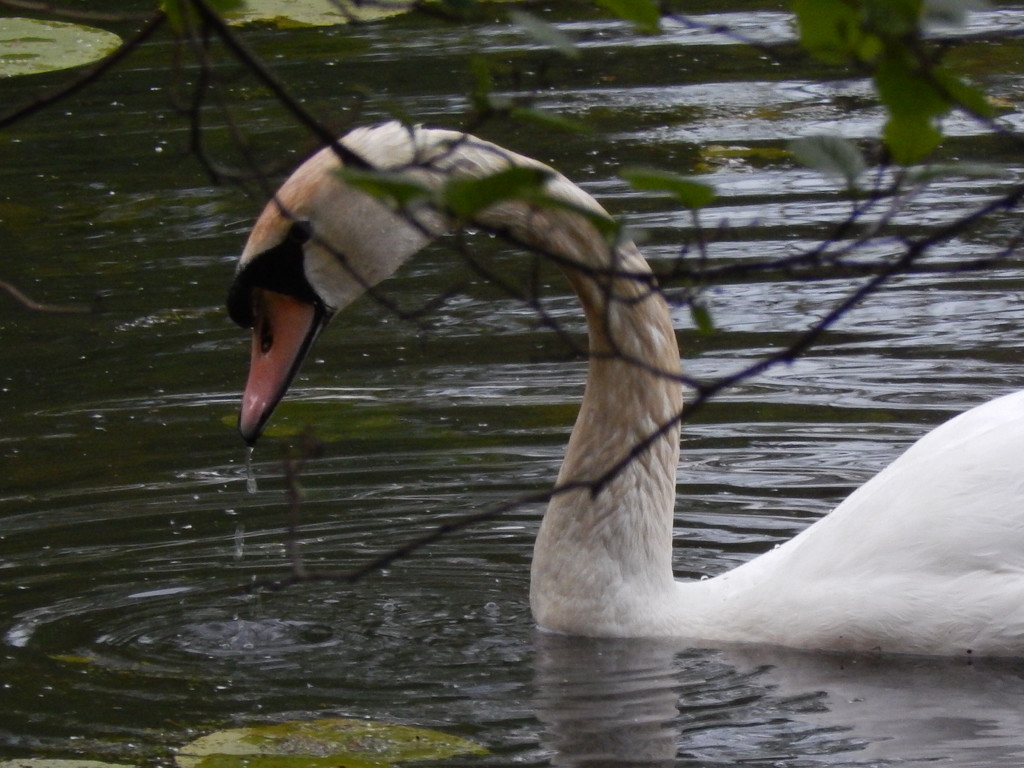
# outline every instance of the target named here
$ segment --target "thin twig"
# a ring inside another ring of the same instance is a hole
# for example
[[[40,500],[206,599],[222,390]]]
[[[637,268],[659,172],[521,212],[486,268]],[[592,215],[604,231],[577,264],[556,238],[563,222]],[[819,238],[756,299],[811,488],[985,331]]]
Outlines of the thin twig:
[[[82,305],[58,305],[41,303],[32,299],[12,284],[4,280],[0,280],[0,289],[6,292],[22,305],[28,309],[35,311],[47,313],[76,314],[85,314],[94,312],[96,308]]]
[[[310,573],[305,566],[298,534],[301,521],[301,508],[303,495],[299,480],[302,468],[306,462],[322,455],[323,445],[309,432],[304,432],[299,439],[299,445],[290,451],[284,461],[284,471],[289,512],[286,545],[294,577],[304,581]]]

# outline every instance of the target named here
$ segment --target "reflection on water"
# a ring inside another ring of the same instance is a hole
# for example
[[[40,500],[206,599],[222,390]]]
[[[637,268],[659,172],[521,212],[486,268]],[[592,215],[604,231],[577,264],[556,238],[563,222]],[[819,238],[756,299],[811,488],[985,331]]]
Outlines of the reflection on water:
[[[704,652],[681,645],[640,641],[601,641],[545,636],[537,638],[536,675],[537,716],[546,726],[545,741],[554,752],[553,764],[569,766],[773,765],[811,762],[840,750],[848,752],[851,763],[872,765],[892,761],[910,765],[945,761],[952,754],[961,766],[1012,765],[1024,755],[1020,739],[1024,718],[1020,705],[1024,666],[990,661],[981,666],[943,660],[899,660],[766,649],[731,648]]]
[[[83,317],[39,315],[0,305],[0,603],[1,759],[35,754],[167,763],[174,748],[220,726],[327,716],[362,717],[447,730],[483,743],[491,753],[472,764],[643,765],[853,765],[944,761],[957,766],[1020,766],[1024,747],[1019,666],[865,658],[560,638],[534,632],[527,603],[530,548],[541,510],[528,506],[463,533],[356,585],[309,584],[276,593],[249,590],[253,580],[287,572],[282,439],[267,439],[250,459],[233,430],[248,343],[220,309],[238,249],[261,202],[210,184],[195,165],[170,156],[188,140],[163,88],[165,43],[154,43],[128,69],[97,85],[61,114],[19,126],[0,143],[0,229],[10,254],[3,275],[47,303],[87,303],[102,293],[105,313]],[[583,366],[520,305],[468,278],[451,252],[437,247],[385,287],[403,307],[421,307],[458,286],[466,289],[414,326],[367,302],[352,309],[325,336],[274,423],[287,431],[315,422],[327,454],[304,468],[300,545],[310,568],[349,568],[452,519],[546,488],[553,481],[581,390]],[[586,120],[594,131],[571,139],[528,126],[488,126],[490,137],[559,166],[640,231],[655,265],[674,259],[692,224],[690,217],[630,191],[614,175],[619,164],[655,162],[690,172],[708,145],[769,147],[823,126],[861,137],[878,123],[864,81],[824,82],[798,64],[749,54],[722,35],[673,23],[656,39],[571,8],[539,9],[580,42],[583,57],[569,66],[495,22],[453,27],[415,16],[348,30],[250,31],[252,44],[275,51],[275,68],[326,114],[337,114],[340,77],[371,83],[365,118],[378,119],[393,104],[426,123],[451,126],[463,115],[464,56],[482,39],[502,58],[548,77],[542,90],[507,90]],[[686,578],[719,573],[794,535],[944,416],[1020,386],[1022,270],[1014,263],[992,274],[908,277],[843,321],[810,356],[733,389],[685,426],[677,521],[677,571]],[[848,208],[831,183],[781,160],[752,164],[742,159],[701,167],[719,192],[712,257],[734,263],[815,243]],[[707,297],[719,334],[696,335],[686,310],[676,313],[688,373],[703,379],[727,374],[787,342],[851,289],[835,282],[723,285]],[[1022,173],[1018,152],[979,139],[971,122],[957,119],[950,152],[1000,165],[999,176],[945,180],[913,200],[900,233],[977,204]],[[264,101],[238,86],[255,141],[277,159],[297,158],[306,140]],[[707,17],[783,52],[792,37],[786,13],[740,10]],[[945,248],[939,257],[985,255],[1020,224],[1011,214]],[[1020,59],[1010,41],[996,70],[972,72],[1014,104]],[[575,332],[583,326],[562,283],[551,283],[546,311]],[[1016,9],[974,15],[975,33],[1024,22]],[[35,84],[14,80],[0,84],[0,102],[31,97]],[[482,237],[473,247],[512,264],[502,247]]]
[[[674,765],[678,746],[678,712],[679,686],[674,667],[675,649],[641,641],[627,642],[598,642],[541,635],[537,639],[536,674],[536,711],[538,719],[546,726],[545,740],[555,754],[554,763],[567,766],[632,765]]]

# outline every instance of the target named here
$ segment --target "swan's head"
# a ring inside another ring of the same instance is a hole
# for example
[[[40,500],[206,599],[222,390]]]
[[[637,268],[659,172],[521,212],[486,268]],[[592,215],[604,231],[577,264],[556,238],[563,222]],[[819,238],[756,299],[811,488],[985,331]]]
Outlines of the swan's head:
[[[412,128],[393,122],[350,131],[336,147],[326,148],[307,160],[281,187],[259,217],[243,251],[228,302],[230,315],[240,326],[253,329],[251,365],[240,414],[239,429],[246,442],[253,445],[316,338],[334,314],[391,274],[414,253],[450,227],[448,216],[440,212],[436,198],[450,179],[483,179],[514,166],[529,169],[545,184],[545,194],[562,205],[536,208],[510,198],[471,215],[475,224],[494,227],[523,244],[587,264],[590,252],[611,255],[603,236],[589,223],[593,217],[608,216],[593,198],[545,165],[466,134],[438,129]],[[342,165],[387,172],[389,178],[411,183],[424,194],[398,212],[342,179]],[[615,264],[634,270],[647,269],[638,253],[636,265],[619,261],[631,252],[615,249]],[[577,275],[577,289],[592,294],[595,285],[584,285]],[[596,293],[589,301],[592,305],[601,297]],[[572,208],[589,213],[581,217]]]
[[[252,329],[251,362],[239,418],[239,430],[246,443],[254,444],[279,401],[283,397],[315,339],[334,314],[390,275],[428,240],[426,226],[412,224],[406,215],[395,213],[378,200],[344,183],[338,174],[342,163],[334,149],[326,148],[306,161],[283,185],[261,213],[244,248],[228,300],[229,316],[242,327]],[[377,167],[393,167],[409,158],[409,132],[395,129],[382,135],[378,126],[376,136],[372,130],[352,133],[343,142],[358,156]]]

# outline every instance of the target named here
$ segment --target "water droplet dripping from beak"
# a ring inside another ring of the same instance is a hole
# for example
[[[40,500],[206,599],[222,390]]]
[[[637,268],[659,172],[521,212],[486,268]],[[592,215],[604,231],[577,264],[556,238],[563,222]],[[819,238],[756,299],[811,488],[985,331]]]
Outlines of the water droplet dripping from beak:
[[[253,494],[257,493],[258,487],[253,465],[253,460],[254,446],[248,446],[246,449],[246,458],[245,462],[246,468],[246,489],[248,493]]]

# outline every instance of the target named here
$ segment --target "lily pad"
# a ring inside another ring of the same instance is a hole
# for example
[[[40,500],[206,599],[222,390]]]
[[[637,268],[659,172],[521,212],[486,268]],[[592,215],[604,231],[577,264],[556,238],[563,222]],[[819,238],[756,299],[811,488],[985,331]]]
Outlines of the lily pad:
[[[487,751],[475,743],[444,733],[398,725],[351,719],[323,719],[226,730],[204,736],[181,749],[175,759],[179,768],[338,768],[386,768],[396,763],[430,760],[443,760],[459,754],[483,754]]]
[[[770,165],[793,158],[791,152],[785,149],[767,146],[726,146],[711,144],[702,148],[695,166],[696,173],[708,173],[724,167],[760,167]]]
[[[136,766],[88,760],[41,758],[26,758],[14,760],[0,761],[0,768],[136,768]]]
[[[390,17],[406,12],[412,5],[412,0],[362,0],[358,3],[345,0],[247,0],[243,8],[225,14],[232,24],[241,25],[256,23],[266,24],[281,28],[332,26],[357,21],[370,21]]]
[[[43,73],[87,64],[105,57],[121,45],[121,38],[115,34],[101,29],[70,23],[14,17],[0,19],[0,77]]]

